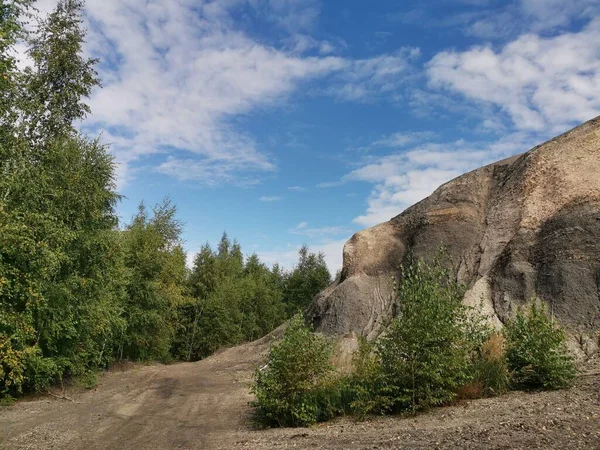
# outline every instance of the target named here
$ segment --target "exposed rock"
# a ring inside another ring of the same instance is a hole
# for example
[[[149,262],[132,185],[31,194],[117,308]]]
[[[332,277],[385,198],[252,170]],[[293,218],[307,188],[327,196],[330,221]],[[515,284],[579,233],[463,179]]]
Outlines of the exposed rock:
[[[593,353],[598,347],[597,333],[600,329],[600,116],[524,154],[501,161],[466,174],[441,186],[430,196],[388,222],[355,234],[344,246],[344,263],[340,278],[316,297],[308,312],[318,330],[331,334],[364,336],[371,339],[379,335],[393,315],[393,277],[400,277],[399,268],[409,253],[419,258],[432,259],[444,245],[457,271],[457,278],[469,288],[464,300],[471,304],[482,302],[497,323],[503,322],[513,314],[520,305],[535,297],[546,303],[549,309],[577,339],[586,353]]]

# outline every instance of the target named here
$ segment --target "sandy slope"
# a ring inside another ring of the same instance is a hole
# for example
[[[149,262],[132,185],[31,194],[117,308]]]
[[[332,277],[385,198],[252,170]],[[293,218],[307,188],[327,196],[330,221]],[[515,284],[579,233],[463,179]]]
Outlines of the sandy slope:
[[[225,351],[201,362],[170,365],[132,366],[125,370],[115,370],[104,376],[96,390],[81,392],[71,390],[66,393],[71,400],[60,400],[46,396],[20,402],[11,407],[0,409],[0,448],[13,449],[162,449],[305,448],[322,449],[461,448],[600,448],[600,363],[591,364],[586,367],[587,375],[580,378],[575,388],[567,391],[530,394],[514,393],[501,398],[466,402],[454,407],[439,409],[415,418],[377,418],[364,423],[353,423],[349,418],[309,429],[251,430],[248,425],[249,401],[248,385],[252,368],[258,364],[267,347],[264,340]]]

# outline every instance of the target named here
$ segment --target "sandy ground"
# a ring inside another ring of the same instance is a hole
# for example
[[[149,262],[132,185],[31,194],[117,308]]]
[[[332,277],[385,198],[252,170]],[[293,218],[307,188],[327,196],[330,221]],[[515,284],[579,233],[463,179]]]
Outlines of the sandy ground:
[[[412,449],[423,448],[584,449],[600,449],[600,362],[589,363],[574,388],[565,391],[533,393],[516,392],[500,398],[461,402],[456,406],[438,409],[414,418],[384,417],[357,423],[345,418],[331,423],[305,429],[252,430],[248,422],[250,412],[248,386],[253,368],[259,363],[266,350],[266,342],[261,341],[225,351],[201,362],[170,365],[131,366],[111,371],[102,377],[97,388],[89,391],[70,389],[65,393],[69,399],[41,396],[24,400],[12,406],[0,409],[0,448],[11,449],[255,449]]]

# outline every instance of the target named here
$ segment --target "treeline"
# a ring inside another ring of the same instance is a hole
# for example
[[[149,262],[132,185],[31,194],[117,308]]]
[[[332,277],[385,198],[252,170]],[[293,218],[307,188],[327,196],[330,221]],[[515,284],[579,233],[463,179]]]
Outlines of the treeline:
[[[129,225],[120,225],[115,209],[120,199],[115,186],[115,165],[105,146],[79,132],[74,125],[91,113],[84,100],[100,82],[94,67],[98,61],[81,56],[85,35],[81,21],[82,1],[61,0],[51,14],[36,25],[23,23],[31,18],[33,0],[0,0],[0,397],[41,390],[68,376],[81,376],[107,366],[116,359],[147,360],[197,360],[224,346],[263,336],[309,302],[331,280],[322,256],[301,248],[298,265],[289,273],[276,266],[268,268],[255,254],[245,259],[239,244],[224,235],[216,251],[206,245],[199,250],[192,270],[187,270],[181,236],[182,224],[177,218],[175,206],[168,200],[149,210],[143,204]],[[15,44],[27,42],[31,67],[19,69],[15,55]]]

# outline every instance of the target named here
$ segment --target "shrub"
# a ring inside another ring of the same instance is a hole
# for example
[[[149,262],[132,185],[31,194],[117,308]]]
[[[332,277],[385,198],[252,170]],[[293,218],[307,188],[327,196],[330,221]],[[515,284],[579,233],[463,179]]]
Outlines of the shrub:
[[[281,340],[273,345],[269,352],[266,365],[256,371],[252,391],[257,399],[251,403],[255,410],[255,421],[262,425],[295,426],[303,426],[330,419],[339,412],[340,398],[340,386],[335,377],[335,373],[330,361],[332,346],[325,338],[313,333],[300,315],[295,315],[291,320]]]
[[[75,380],[76,384],[84,389],[89,390],[93,389],[97,387],[99,382],[99,376],[98,372],[89,370],[85,372],[78,376]]]
[[[377,353],[380,359],[383,380],[382,395],[387,398],[387,405],[391,411],[409,410],[414,412],[447,403],[454,399],[459,388],[469,383],[473,378],[472,358],[475,350],[487,332],[478,315],[462,303],[464,289],[456,280],[451,270],[444,268],[439,259],[430,264],[420,261],[404,267],[402,281],[398,288],[399,313],[377,345]]]
[[[364,339],[360,339],[358,349],[355,353],[353,359],[353,373],[348,376],[345,380],[347,395],[345,404],[347,410],[361,420],[371,414],[382,414],[390,408],[388,396],[382,395],[383,389],[383,380],[380,361],[376,351],[376,346],[374,342],[369,342]]]
[[[558,389],[570,386],[576,375],[574,360],[566,348],[566,337],[564,332],[548,315],[544,307],[539,307],[533,302],[526,312],[520,308],[515,318],[506,324],[504,331],[507,343],[506,353],[513,384],[520,388],[535,388]]]
[[[480,394],[484,396],[491,396],[500,395],[506,392],[508,388],[510,380],[508,367],[505,352],[505,340],[503,335],[499,333],[493,333],[483,345],[481,349],[479,357],[475,362],[475,381],[480,389]]]

